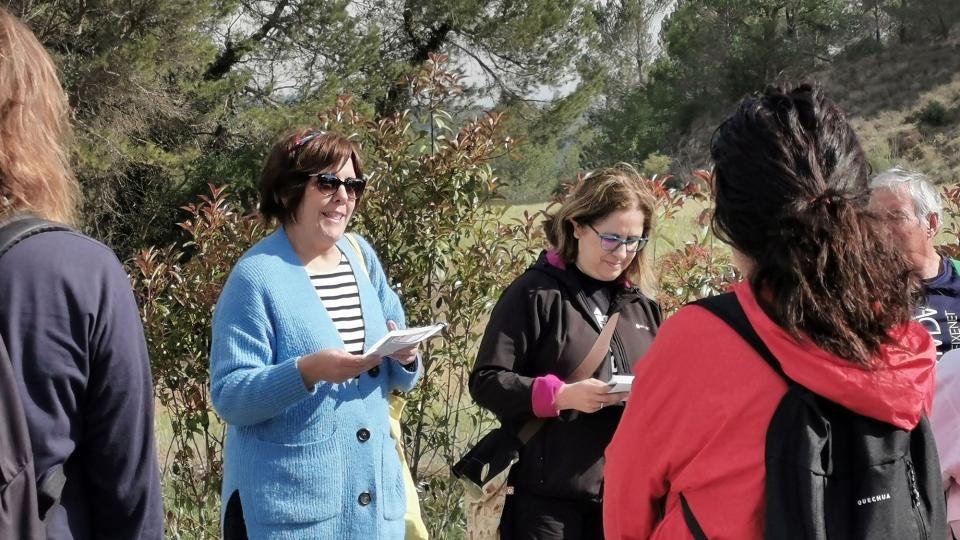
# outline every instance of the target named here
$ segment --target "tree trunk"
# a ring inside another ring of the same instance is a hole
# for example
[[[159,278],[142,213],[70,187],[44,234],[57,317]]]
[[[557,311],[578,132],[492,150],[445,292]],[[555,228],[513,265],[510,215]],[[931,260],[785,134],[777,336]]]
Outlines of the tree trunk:
[[[877,44],[881,43],[880,13],[880,7],[879,0],[877,0],[874,6],[875,30],[875,36]]]
[[[410,9],[405,9],[403,13],[403,27],[413,48],[407,59],[408,65],[414,69],[418,68],[428,60],[430,54],[439,52],[453,29],[452,24],[448,21],[442,21],[436,26],[430,29],[429,34],[425,40],[420,40],[415,31]],[[378,117],[384,118],[395,112],[403,111],[409,104],[405,90],[394,83],[388,91],[386,96],[377,102],[376,109]]]
[[[899,20],[899,40],[901,44],[907,43],[908,37],[907,25],[908,21],[908,4],[907,0],[901,0],[901,6]]]
[[[241,61],[246,54],[267,37],[267,35],[279,25],[283,12],[289,4],[289,0],[280,0],[276,4],[273,12],[255,33],[236,42],[228,41],[225,48],[210,65],[204,74],[204,80],[217,80],[223,78],[233,67],[237,62]]]

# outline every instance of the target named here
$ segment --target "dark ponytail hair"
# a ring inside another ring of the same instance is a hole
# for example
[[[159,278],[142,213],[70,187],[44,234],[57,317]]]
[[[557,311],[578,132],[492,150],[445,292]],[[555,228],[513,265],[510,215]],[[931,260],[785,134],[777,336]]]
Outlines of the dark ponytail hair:
[[[771,87],[762,96],[744,98],[736,112],[715,131],[710,148],[714,162],[716,207],[711,226],[717,235],[753,261],[749,282],[761,308],[777,324],[798,338],[805,334],[815,345],[840,357],[867,366],[883,344],[892,342],[890,329],[909,320],[919,293],[919,282],[906,258],[896,249],[881,221],[867,210],[869,165],[852,129],[837,106],[816,89],[805,84],[787,93]]]

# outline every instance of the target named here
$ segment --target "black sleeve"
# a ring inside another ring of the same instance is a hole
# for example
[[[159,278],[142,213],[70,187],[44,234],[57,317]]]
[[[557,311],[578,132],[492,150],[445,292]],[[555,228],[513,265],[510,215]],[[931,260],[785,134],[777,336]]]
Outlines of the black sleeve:
[[[555,290],[533,288],[527,285],[526,276],[522,276],[505,290],[494,308],[480,344],[476,363],[470,377],[469,388],[472,397],[481,406],[491,411],[503,421],[533,417],[532,400],[532,385],[537,374],[533,370],[533,360],[538,351],[538,340],[556,332],[549,322],[559,317],[559,293]]]
[[[663,320],[662,307],[659,302],[653,300],[649,300],[650,304],[651,318],[652,322],[655,324],[655,330],[659,329],[662,324]]]
[[[163,538],[162,494],[154,437],[154,407],[151,372],[143,331],[137,306],[127,276],[115,258],[105,274],[100,305],[91,344],[90,373],[85,399],[84,421],[86,429],[82,442],[83,467],[88,494],[94,503],[89,506],[91,525],[99,538],[138,539]]]

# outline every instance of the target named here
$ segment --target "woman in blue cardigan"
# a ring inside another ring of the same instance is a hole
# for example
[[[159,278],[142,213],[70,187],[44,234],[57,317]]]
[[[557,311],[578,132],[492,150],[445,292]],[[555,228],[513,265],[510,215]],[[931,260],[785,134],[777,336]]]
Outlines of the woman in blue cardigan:
[[[275,232],[256,244],[240,259],[227,280],[214,312],[211,367],[213,405],[229,426],[225,445],[222,519],[225,538],[284,539],[318,538],[355,539],[402,539],[404,534],[405,495],[398,454],[389,429],[388,396],[392,390],[410,390],[421,373],[415,347],[385,358],[362,355],[391,328],[404,325],[404,313],[371,246],[359,236],[353,245],[344,233],[365,186],[357,145],[340,134],[302,129],[284,136],[273,148],[260,178],[260,213],[282,224]]]

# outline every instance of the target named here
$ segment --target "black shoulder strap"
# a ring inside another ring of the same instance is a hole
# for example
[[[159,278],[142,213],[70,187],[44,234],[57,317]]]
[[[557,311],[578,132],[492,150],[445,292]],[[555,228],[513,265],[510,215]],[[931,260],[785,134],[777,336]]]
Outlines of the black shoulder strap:
[[[793,381],[785,374],[779,362],[750,324],[745,312],[737,299],[735,293],[731,292],[698,300],[690,304],[700,306],[709,311],[724,322],[745,340],[770,366],[776,373],[789,382]]]
[[[12,217],[0,226],[0,257],[7,253],[13,246],[26,239],[37,234],[50,231],[73,231],[69,226],[36,217],[28,214],[20,214]],[[48,523],[53,514],[52,510],[59,502],[66,479],[62,466],[56,466],[51,470],[49,475],[37,488],[38,510],[40,518],[44,523]],[[6,361],[6,349],[1,336],[0,339],[0,347],[5,347],[0,356]]]
[[[683,493],[680,493],[679,498],[684,519],[692,535],[695,540],[708,540],[708,538],[696,519]]]
[[[11,248],[18,243],[33,235],[49,231],[69,231],[73,229],[65,225],[24,214],[15,216],[4,223],[0,229],[0,258]]]

